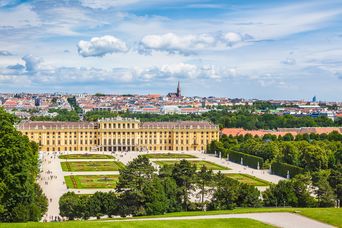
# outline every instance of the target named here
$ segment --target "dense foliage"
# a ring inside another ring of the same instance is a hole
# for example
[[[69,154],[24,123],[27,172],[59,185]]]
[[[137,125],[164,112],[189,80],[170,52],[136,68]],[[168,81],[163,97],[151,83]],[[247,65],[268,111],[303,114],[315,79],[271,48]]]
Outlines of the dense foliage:
[[[222,110],[214,110],[201,114],[167,114],[159,115],[161,114],[141,113],[121,112],[99,111],[90,111],[85,114],[85,119],[89,121],[94,121],[101,118],[115,117],[119,115],[123,117],[138,118],[142,121],[166,121],[189,120],[207,120],[219,125],[222,128],[233,128],[256,129],[273,129],[280,128],[303,127],[313,127],[338,126],[342,126],[342,120],[340,119],[334,122],[332,120],[325,117],[321,117],[315,118],[307,116],[303,117],[297,117],[290,115],[279,116],[274,114],[266,114],[260,115],[251,113],[251,110],[243,110],[235,112],[226,109]]]
[[[76,111],[70,111],[66,109],[51,109],[50,108],[49,113],[58,113],[58,115],[54,117],[46,116],[32,116],[30,119],[30,120],[35,121],[78,121],[80,120],[79,116]]]
[[[221,152],[222,157],[227,157],[227,155],[236,151],[247,154],[253,155],[264,159],[263,168],[269,168],[273,164],[274,171],[281,175],[286,177],[289,170],[291,178],[300,173],[306,172],[311,178],[312,185],[317,185],[318,190],[319,188],[329,196],[331,201],[334,198],[342,199],[342,135],[336,132],[332,132],[328,134],[305,134],[294,137],[291,135],[280,136],[266,135],[261,138],[249,135],[233,137],[234,136],[222,136],[219,142],[214,140],[208,147],[208,153]],[[236,162],[239,163],[238,159]]]
[[[185,160],[171,166],[165,166],[157,172],[146,157],[140,156],[130,162],[126,167],[120,170],[120,177],[116,189],[116,193],[97,193],[93,195],[77,195],[73,193],[66,193],[59,200],[61,215],[70,219],[81,218],[98,217],[104,215],[113,216],[111,215],[130,216],[155,215],[179,211],[211,209],[231,209],[237,206],[242,207],[256,207],[261,206],[261,202],[259,198],[260,192],[254,187],[242,184],[235,180],[227,178],[220,173],[214,174],[211,170],[207,170],[205,166],[201,167],[200,171],[196,173],[196,166]],[[198,203],[193,203],[192,197],[196,197],[200,199]]]
[[[39,221],[40,219],[47,209],[47,200],[36,182],[36,178],[38,173],[38,146],[35,142],[30,142],[28,138],[16,130],[14,126],[15,118],[0,108],[0,221],[12,222],[31,221]]]
[[[75,97],[69,97],[67,100],[70,105],[76,113],[80,114],[84,112],[83,111],[82,109],[78,104]]]

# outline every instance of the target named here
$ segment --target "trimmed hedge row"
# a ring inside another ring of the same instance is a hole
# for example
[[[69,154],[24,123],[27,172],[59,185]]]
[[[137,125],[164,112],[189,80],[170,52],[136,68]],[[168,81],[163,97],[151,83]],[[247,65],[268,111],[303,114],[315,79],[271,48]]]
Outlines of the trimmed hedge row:
[[[243,160],[243,164],[241,165],[245,165],[256,169],[258,168],[258,162],[259,164],[259,168],[262,168],[264,161],[264,159],[260,157],[239,152],[233,151],[229,151],[229,161],[230,161],[241,164],[241,157]]]
[[[304,169],[300,167],[292,165],[286,163],[278,162],[273,162],[271,166],[271,170],[273,174],[281,176],[287,178],[288,171],[289,173],[289,177],[291,178],[299,174],[304,172]]]

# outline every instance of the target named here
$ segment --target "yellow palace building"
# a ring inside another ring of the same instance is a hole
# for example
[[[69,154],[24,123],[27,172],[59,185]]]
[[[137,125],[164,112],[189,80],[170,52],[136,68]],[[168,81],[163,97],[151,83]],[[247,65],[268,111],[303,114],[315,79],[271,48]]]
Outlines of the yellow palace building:
[[[38,143],[41,151],[108,151],[112,152],[119,151],[201,151],[206,150],[207,146],[211,141],[219,139],[219,127],[207,121],[187,121],[165,122],[141,122],[137,119],[124,118],[118,117],[117,118],[103,119],[96,122],[63,122],[41,121],[23,121],[16,128],[29,138],[29,139]]]

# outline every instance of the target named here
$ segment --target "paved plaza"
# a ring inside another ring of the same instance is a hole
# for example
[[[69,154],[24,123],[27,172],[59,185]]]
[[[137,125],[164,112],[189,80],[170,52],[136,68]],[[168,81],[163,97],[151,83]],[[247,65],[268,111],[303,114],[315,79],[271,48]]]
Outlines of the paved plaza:
[[[43,220],[50,221],[59,216],[59,206],[58,202],[60,197],[66,192],[71,191],[80,194],[92,194],[98,191],[108,192],[112,189],[67,189],[63,176],[76,175],[118,175],[119,171],[100,171],[78,172],[63,172],[60,163],[67,161],[83,161],[81,162],[90,161],[111,161],[111,159],[59,159],[58,156],[62,154],[100,153],[101,154],[113,155],[113,159],[116,159],[126,165],[127,163],[131,161],[139,155],[148,153],[146,152],[117,152],[113,154],[109,152],[41,152],[41,156],[42,166],[41,164],[42,171],[39,178],[39,183],[48,199],[49,203],[47,214],[43,218]],[[221,170],[222,173],[239,173],[248,174],[272,183],[277,183],[284,178],[270,174],[268,170],[258,170],[250,168],[215,157],[214,155],[206,154],[199,152],[190,152],[173,152],[176,153],[181,153],[190,154],[195,156],[198,158],[191,158],[191,160],[200,160],[212,162],[231,169],[229,170]],[[169,159],[150,159],[152,162],[158,160],[183,160],[181,159]],[[262,191],[266,189],[266,187],[258,187],[258,189]],[[154,163],[153,163],[154,167],[159,167]]]

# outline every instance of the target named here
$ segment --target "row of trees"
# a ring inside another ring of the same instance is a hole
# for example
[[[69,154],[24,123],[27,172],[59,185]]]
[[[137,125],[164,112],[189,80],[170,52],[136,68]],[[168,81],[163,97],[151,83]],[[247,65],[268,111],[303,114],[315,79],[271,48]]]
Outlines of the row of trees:
[[[256,188],[226,177],[221,174],[215,174],[204,166],[198,171],[196,171],[196,166],[185,160],[172,166],[165,166],[159,170],[158,174],[147,158],[140,156],[131,162],[124,168],[120,170],[120,176],[114,193],[97,193],[91,196],[87,196],[77,195],[73,193],[67,193],[60,198],[60,214],[70,219],[81,218],[87,219],[91,216],[98,217],[104,215],[110,216],[115,215],[126,216],[130,215],[137,216],[163,214],[169,212],[209,209],[207,210],[230,209],[237,207],[258,207],[263,204],[259,198],[260,193]]]
[[[0,108],[0,222],[39,221],[42,216],[47,210],[47,199],[36,182],[36,178],[38,174],[38,145],[30,140],[15,129],[14,124],[16,120],[14,116],[10,115]]]
[[[339,178],[340,183],[337,185],[338,192],[334,192],[331,181],[334,181],[330,173],[326,171],[320,171],[320,172],[301,174],[289,180],[280,181],[277,185],[272,185],[263,193],[264,205],[267,206],[281,206],[304,207],[331,207],[335,206],[337,199],[342,200],[341,196],[342,190],[341,177],[341,172],[335,177]]]
[[[104,111],[90,111],[85,114],[85,119],[89,121],[94,121],[101,118],[115,117],[119,115],[125,117],[134,118],[138,118],[142,121],[166,121],[189,120],[207,120],[219,125],[222,128],[233,128],[256,129],[273,129],[280,128],[303,127],[315,127],[338,126],[342,126],[342,119],[337,120],[335,122],[326,117],[321,117],[315,118],[307,116],[303,117],[297,117],[290,115],[279,116],[274,114],[261,114],[263,115],[254,114],[249,110],[234,112],[225,109],[223,110],[213,110],[199,115],[195,114],[186,115],[182,114],[167,114],[163,115],[147,113],[116,112]]]

